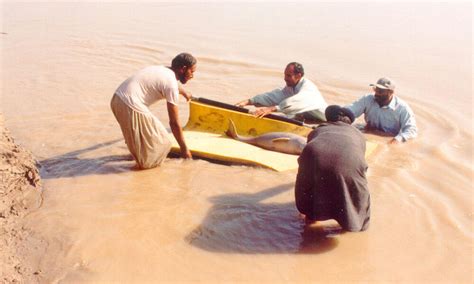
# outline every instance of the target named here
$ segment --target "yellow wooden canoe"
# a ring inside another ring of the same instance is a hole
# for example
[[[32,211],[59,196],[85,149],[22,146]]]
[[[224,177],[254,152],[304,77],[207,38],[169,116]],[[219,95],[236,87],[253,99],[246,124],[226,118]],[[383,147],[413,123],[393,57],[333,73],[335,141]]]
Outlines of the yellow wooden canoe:
[[[201,158],[222,163],[248,165],[268,168],[278,171],[298,169],[297,156],[267,150],[229,138],[225,134],[231,118],[235,123],[238,133],[243,136],[256,136],[270,132],[289,132],[304,136],[308,135],[312,128],[304,125],[300,122],[275,115],[270,115],[263,118],[258,118],[248,113],[248,109],[202,98],[190,101],[190,112],[188,121],[184,128],[184,134],[187,145],[195,158]],[[367,142],[366,156],[370,155],[375,149],[377,144],[371,142]],[[179,154],[179,146],[173,137],[172,154]]]

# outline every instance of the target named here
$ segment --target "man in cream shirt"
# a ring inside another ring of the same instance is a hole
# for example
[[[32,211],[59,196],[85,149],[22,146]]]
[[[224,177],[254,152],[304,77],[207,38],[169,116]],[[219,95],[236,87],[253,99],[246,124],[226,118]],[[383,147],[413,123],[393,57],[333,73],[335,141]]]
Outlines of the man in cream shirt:
[[[255,116],[262,117],[273,112],[280,112],[286,115],[287,117],[309,122],[321,122],[326,121],[324,114],[327,104],[315,84],[308,79],[304,77],[304,68],[300,63],[292,62],[286,66],[284,73],[284,78],[286,85],[284,88],[271,91],[237,103],[236,106],[242,107],[249,105],[253,105],[257,106],[254,112]]]
[[[180,53],[172,60],[171,67],[161,66],[150,66],[139,71],[124,81],[115,92],[111,102],[111,108],[121,128],[127,147],[141,169],[152,168],[161,164],[167,156],[171,148],[171,143],[168,137],[168,133],[162,123],[149,110],[150,105],[161,100],[166,100],[170,126],[173,134],[180,147],[181,157],[186,158],[193,158],[187,147],[179,119],[178,100],[181,93],[188,101],[191,96],[183,89],[178,86],[178,79],[183,85],[192,78],[196,68],[196,59],[188,53]]]

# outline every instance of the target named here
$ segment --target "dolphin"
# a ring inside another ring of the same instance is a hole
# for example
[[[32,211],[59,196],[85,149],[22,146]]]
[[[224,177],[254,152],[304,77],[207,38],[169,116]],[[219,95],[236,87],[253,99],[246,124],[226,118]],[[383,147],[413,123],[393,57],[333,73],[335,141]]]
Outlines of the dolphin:
[[[236,128],[234,122],[229,118],[229,127],[227,131],[226,130],[226,135],[236,140],[240,141],[263,148],[268,150],[285,153],[287,154],[300,155],[303,149],[306,145],[306,138],[295,134],[284,132],[272,132],[266,133],[256,137],[244,137],[237,134]]]

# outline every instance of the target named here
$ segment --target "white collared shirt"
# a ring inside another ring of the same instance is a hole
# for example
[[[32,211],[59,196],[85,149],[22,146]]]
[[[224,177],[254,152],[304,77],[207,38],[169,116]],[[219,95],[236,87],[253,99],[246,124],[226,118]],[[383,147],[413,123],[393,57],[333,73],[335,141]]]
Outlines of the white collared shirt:
[[[348,108],[353,112],[356,118],[363,114],[368,127],[386,132],[394,135],[396,140],[401,141],[405,141],[409,139],[417,137],[417,128],[414,114],[408,104],[398,97],[394,95],[391,101],[387,106],[380,107],[378,103],[376,102],[373,94],[369,94],[364,96],[350,105],[346,106]]]
[[[314,110],[320,110],[323,114],[327,106],[327,104],[316,85],[309,80],[303,77],[294,88],[286,86],[280,89],[276,89],[270,92],[258,95],[250,99],[251,103],[258,106],[276,106],[277,110],[291,117],[299,113]]]

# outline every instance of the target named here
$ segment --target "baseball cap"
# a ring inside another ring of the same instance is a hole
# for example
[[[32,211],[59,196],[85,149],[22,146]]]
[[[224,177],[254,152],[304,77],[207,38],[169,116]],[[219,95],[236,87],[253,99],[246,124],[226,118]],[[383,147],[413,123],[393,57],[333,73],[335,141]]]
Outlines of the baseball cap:
[[[373,86],[382,89],[388,89],[393,91],[395,88],[395,83],[390,79],[385,77],[381,77],[375,84],[370,84],[370,86]]]

